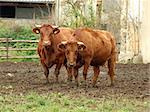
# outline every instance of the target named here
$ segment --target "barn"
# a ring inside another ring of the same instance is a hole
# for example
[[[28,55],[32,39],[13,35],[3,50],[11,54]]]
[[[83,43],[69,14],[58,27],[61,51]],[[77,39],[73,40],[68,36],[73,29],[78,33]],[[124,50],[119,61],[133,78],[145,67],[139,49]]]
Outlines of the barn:
[[[54,3],[54,0],[0,0],[0,17],[3,18],[7,18],[24,19],[34,19],[34,18],[36,19],[41,18],[39,19],[44,19],[44,17],[47,17],[51,15],[52,13],[52,8],[54,7],[52,7]]]

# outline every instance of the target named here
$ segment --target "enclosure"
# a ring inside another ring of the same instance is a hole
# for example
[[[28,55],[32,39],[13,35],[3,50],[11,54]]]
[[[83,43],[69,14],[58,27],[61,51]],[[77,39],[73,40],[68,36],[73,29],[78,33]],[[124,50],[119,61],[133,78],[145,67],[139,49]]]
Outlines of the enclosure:
[[[0,11],[0,15],[2,15],[9,12],[3,10],[10,6],[16,8],[16,16],[12,18],[2,17],[0,19],[0,112],[150,112],[150,71],[149,38],[149,16],[148,18],[149,10],[149,6],[150,2],[145,0],[70,0],[6,0],[0,0],[0,8],[4,8]],[[77,88],[74,80],[70,83],[68,83],[66,70],[64,66],[61,69],[58,82],[55,81],[54,66],[50,69],[49,79],[50,83],[45,85],[46,80],[37,52],[37,44],[41,35],[35,35],[31,30],[38,24],[43,24],[45,23],[52,24],[61,27],[67,27],[75,29],[81,27],[89,27],[93,29],[107,30],[113,34],[116,40],[117,50],[118,55],[116,65],[114,86],[110,86],[110,78],[107,73],[108,69],[106,65],[100,67],[100,74],[97,82],[96,87],[92,87],[93,68],[90,66],[87,77],[87,87],[85,87],[82,72],[83,67],[79,69],[79,80],[80,84]],[[24,16],[24,10],[29,16]],[[24,7],[27,3],[28,6]]]
[[[88,87],[86,88],[82,85],[83,79],[82,74],[80,69],[80,85],[77,89],[74,82],[69,85],[67,82],[67,76],[65,68],[62,68],[59,77],[59,83],[55,83],[54,69],[52,68],[49,76],[50,84],[45,85],[45,78],[40,65],[38,63],[28,62],[1,62],[0,65],[0,105],[1,103],[0,109],[2,112],[9,111],[34,111],[41,112],[42,110],[56,112],[68,111],[75,112],[73,111],[82,112],[97,112],[101,111],[108,112],[112,111],[113,112],[149,112],[149,86],[150,88],[149,80],[150,64],[117,64],[116,69],[115,83],[114,87],[110,87],[110,80],[107,74],[107,68],[102,66],[100,75],[98,79],[97,85],[96,89],[91,86],[92,73],[92,67],[88,73],[88,81],[87,83]]]

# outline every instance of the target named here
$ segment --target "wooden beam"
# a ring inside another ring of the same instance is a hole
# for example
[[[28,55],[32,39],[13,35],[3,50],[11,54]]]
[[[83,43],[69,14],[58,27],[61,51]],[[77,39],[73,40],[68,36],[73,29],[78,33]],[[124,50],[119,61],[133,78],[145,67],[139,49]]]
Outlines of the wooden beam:
[[[21,42],[34,43],[38,43],[40,41],[38,40],[14,40],[8,39],[8,42]],[[4,43],[7,42],[7,38],[5,39],[0,39],[0,43]]]
[[[36,51],[38,49],[36,48],[10,48],[9,46],[8,50],[11,51]],[[3,51],[7,51],[7,48],[5,47],[0,47],[0,50]]]
[[[26,3],[12,2],[0,2],[0,6],[12,6],[16,7],[14,6],[21,7],[28,7],[26,8],[31,7],[38,7],[38,6],[42,7],[46,7],[46,3]],[[51,4],[50,2],[49,4]]]
[[[8,59],[26,59],[39,58],[39,56],[35,55],[31,55],[33,56],[9,56]],[[7,56],[0,56],[1,59],[7,59]]]

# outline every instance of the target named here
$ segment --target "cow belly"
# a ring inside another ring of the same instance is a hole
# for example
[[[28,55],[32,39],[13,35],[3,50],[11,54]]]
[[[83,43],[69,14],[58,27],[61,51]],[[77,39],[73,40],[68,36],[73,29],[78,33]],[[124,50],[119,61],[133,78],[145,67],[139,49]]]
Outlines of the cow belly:
[[[93,66],[98,66],[96,65],[100,66],[105,64],[105,63],[109,58],[111,54],[111,49],[106,49],[108,50],[104,49],[106,50],[99,50],[99,52],[96,52],[94,55],[92,60],[90,64]]]
[[[108,60],[92,60],[90,64],[92,66],[100,66],[104,65],[104,63]]]

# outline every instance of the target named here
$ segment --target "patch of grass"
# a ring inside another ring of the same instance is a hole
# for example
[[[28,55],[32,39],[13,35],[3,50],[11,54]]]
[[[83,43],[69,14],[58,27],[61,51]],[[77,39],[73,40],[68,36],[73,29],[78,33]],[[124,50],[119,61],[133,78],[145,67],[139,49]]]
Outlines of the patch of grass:
[[[105,98],[99,99],[93,99],[84,97],[78,98],[71,98],[71,96],[67,96],[60,93],[53,93],[45,95],[40,95],[34,92],[32,92],[24,96],[14,96],[16,95],[10,96],[0,96],[0,112],[148,112],[148,108],[150,107],[150,102],[142,102],[137,100],[123,99],[111,99],[113,100],[107,99],[103,99]]]

